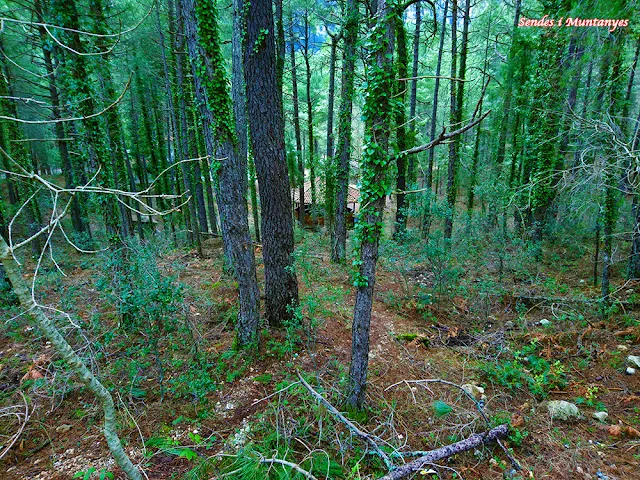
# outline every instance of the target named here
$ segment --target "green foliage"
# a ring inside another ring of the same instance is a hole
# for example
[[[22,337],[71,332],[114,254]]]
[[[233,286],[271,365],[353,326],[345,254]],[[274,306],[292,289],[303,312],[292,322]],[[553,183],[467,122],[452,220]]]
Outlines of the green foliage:
[[[214,130],[217,138],[221,140],[228,140],[235,144],[235,124],[228,83],[224,57],[222,53],[219,32],[219,21],[216,0],[194,1],[198,25],[198,38],[207,58],[210,71],[202,60],[197,69],[206,89],[209,109],[213,112]]]
[[[536,354],[541,349],[537,340],[528,345],[515,352],[512,360],[493,363],[488,362],[481,364],[480,370],[486,375],[487,379],[511,390],[526,388],[536,397],[545,398],[550,390],[564,388],[567,384],[566,368],[560,361],[550,362]]]
[[[443,401],[441,400],[436,400],[433,404],[433,409],[436,416],[437,417],[443,417],[448,415],[454,411],[453,407],[452,407]]]
[[[90,467],[85,471],[81,471],[76,473],[72,478],[80,478],[83,480],[89,480],[93,477],[97,477],[100,480],[114,480],[114,474],[110,472],[103,468],[99,471],[94,467]]]
[[[191,461],[199,457],[198,453],[191,449],[180,445],[180,441],[165,437],[151,437],[145,441],[145,446],[148,448],[152,448],[158,451],[169,455],[173,455]],[[201,437],[195,438],[194,434],[190,433],[190,439],[196,443],[201,443],[194,440],[202,440]]]

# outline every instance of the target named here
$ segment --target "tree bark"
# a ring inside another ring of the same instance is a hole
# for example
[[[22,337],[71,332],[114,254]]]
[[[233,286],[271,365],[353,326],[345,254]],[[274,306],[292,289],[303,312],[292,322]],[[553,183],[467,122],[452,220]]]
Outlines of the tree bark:
[[[453,226],[453,218],[455,209],[456,191],[457,150],[456,145],[457,139],[449,144],[449,156],[447,174],[447,188],[446,192],[447,210],[445,219],[444,238],[451,239]],[[457,21],[458,15],[457,0],[452,0],[451,39],[451,78],[452,76],[450,91],[450,123],[455,127],[458,121],[456,89],[456,83],[454,79],[457,74]]]
[[[325,196],[324,209],[326,221],[326,231],[329,235],[333,235],[333,230],[335,211],[335,176],[334,153],[334,130],[333,126],[334,116],[335,88],[335,68],[337,52],[337,46],[339,37],[335,35],[331,35],[331,44],[329,72],[327,119],[326,152],[325,169]]]
[[[360,409],[364,406],[367,381],[369,349],[369,338],[377,258],[379,251],[379,242],[382,231],[382,220],[385,201],[387,171],[390,160],[388,153],[388,146],[393,113],[390,95],[393,91],[394,75],[392,62],[396,19],[391,15],[386,0],[378,0],[378,4],[375,24],[371,32],[371,43],[373,50],[369,52],[368,57],[370,64],[364,113],[367,119],[365,135],[367,142],[361,162],[362,180],[361,200],[362,204],[358,229],[359,253],[359,271],[355,283],[357,287],[352,328],[352,344],[347,403],[351,408]]]
[[[299,203],[298,220],[301,225],[304,225],[305,212],[304,197],[304,181],[305,177],[304,164],[304,159],[302,153],[302,147],[299,108],[299,102],[297,78],[297,73],[295,55],[295,40],[293,26],[293,17],[290,18],[290,56],[292,83],[293,107],[293,115],[296,156],[298,171],[298,177],[297,182],[299,193]]]
[[[311,94],[311,77],[312,75],[310,65],[310,38],[311,34],[308,11],[307,9],[304,16],[305,34],[304,48],[303,48],[306,71],[306,92],[307,114],[307,128],[308,140],[307,148],[308,158],[307,160],[310,173],[311,203],[311,211],[312,223],[315,227],[317,198],[316,197],[316,174],[315,170],[316,160],[315,156],[316,148],[316,143],[314,139],[313,116],[313,106]]]
[[[216,163],[218,198],[223,239],[226,244],[239,290],[239,312],[237,324],[237,341],[240,346],[253,346],[258,342],[259,312],[259,293],[256,274],[254,251],[248,225],[248,213],[246,200],[247,186],[247,163],[234,144],[236,124],[233,118],[232,102],[227,88],[226,75],[219,40],[217,12],[214,4],[209,2],[194,4],[194,0],[180,0],[183,8],[185,32],[199,110],[203,123],[205,145],[209,158],[219,158]]]
[[[415,3],[415,27],[413,39],[413,50],[412,73],[410,96],[409,116],[411,133],[411,140],[415,142],[416,134],[416,118],[417,96],[417,89],[419,62],[420,41],[422,17],[421,16],[422,9],[420,0]],[[414,184],[416,180],[416,164],[415,157],[411,156],[408,161],[407,174],[408,184]]]
[[[344,13],[346,17],[343,33],[344,47],[342,71],[341,100],[338,123],[338,140],[336,152],[337,163],[336,167],[336,204],[335,223],[331,243],[331,261],[339,263],[344,263],[346,259],[346,249],[347,225],[346,221],[352,132],[352,109],[355,90],[355,66],[359,16],[358,3],[354,0],[346,0]]]
[[[293,318],[294,310],[298,303],[298,288],[293,259],[294,244],[292,211],[283,132],[283,119],[275,65],[275,48],[273,30],[273,14],[270,0],[253,0],[246,6],[246,28],[244,50],[245,81],[251,145],[255,161],[260,193],[263,254],[265,269],[265,315],[270,325],[278,325]]]
[[[474,434],[464,440],[430,451],[425,455],[415,460],[397,468],[388,474],[377,480],[396,480],[404,478],[442,460],[450,457],[476,448],[484,444],[492,442],[505,437],[508,432],[508,424],[502,424],[488,431],[478,434]]]
[[[513,77],[514,73],[513,68],[513,62],[516,49],[516,42],[518,33],[518,23],[520,18],[521,4],[521,0],[515,0],[515,10],[512,31],[512,43],[507,60],[507,77],[505,81],[505,88],[503,109],[496,158],[496,164],[500,170],[505,159],[506,141],[510,123],[511,105],[513,94]]]
[[[446,23],[449,0],[445,0],[439,43],[438,57],[436,66],[435,81],[430,126],[430,142],[434,141],[436,137],[437,119],[440,79],[446,32]],[[428,161],[426,179],[425,183],[426,191],[424,209],[424,215],[422,225],[422,231],[423,237],[427,237],[429,233],[431,224],[431,204],[433,200],[434,193],[432,191],[433,176],[434,156],[434,149],[430,148],[428,154]]]
[[[405,196],[404,192],[407,187],[407,157],[402,153],[407,149],[408,145],[406,122],[406,114],[405,103],[407,82],[398,82],[396,95],[398,103],[395,117],[396,139],[396,161],[397,170],[396,183],[397,190],[396,199],[395,226],[394,239],[398,240],[402,240],[406,232],[407,215],[405,204]],[[402,16],[403,12],[398,10],[396,17],[397,70],[399,78],[407,78],[408,74],[408,54],[406,38],[406,32]],[[414,158],[413,154],[410,158]]]

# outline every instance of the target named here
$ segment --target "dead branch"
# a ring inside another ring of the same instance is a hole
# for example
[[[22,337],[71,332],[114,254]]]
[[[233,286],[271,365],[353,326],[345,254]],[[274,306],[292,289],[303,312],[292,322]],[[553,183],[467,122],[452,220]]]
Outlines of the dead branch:
[[[0,119],[12,121],[24,124],[38,125],[41,124],[52,124],[59,123],[80,121],[101,116],[107,111],[117,106],[121,101],[129,88],[133,74],[131,74],[123,90],[117,99],[112,103],[100,111],[86,116],[45,120],[26,120],[14,117],[0,115]]]
[[[321,395],[310,386],[304,379],[299,372],[296,372],[301,383],[311,394],[314,397],[327,408],[332,415],[333,415],[348,428],[351,432],[365,441],[370,445],[378,456],[382,459],[389,470],[393,469],[393,464],[387,455],[381,449],[376,440],[383,441],[361,430],[341,413]]]
[[[504,424],[479,434],[474,434],[464,440],[430,451],[426,455],[393,470],[378,480],[397,480],[408,476],[423,469],[426,466],[450,457],[478,447],[478,446],[495,441],[506,436],[508,432],[508,424]]]
[[[20,390],[19,392],[24,402],[24,413],[21,414],[16,411],[19,406],[14,406],[3,408],[0,412],[0,417],[7,416],[16,416],[20,424],[19,429],[10,439],[0,453],[0,459],[2,459],[10,450],[20,437],[30,417],[31,413],[29,409],[28,401],[23,393]]]
[[[445,141],[463,133],[477,125],[485,119],[491,112],[491,110],[489,110],[477,119],[472,121],[466,125],[452,132],[446,133],[446,126],[441,132],[437,138],[427,144],[411,148],[403,151],[398,154],[398,156],[416,154],[432,148]]]
[[[299,473],[305,477],[310,480],[317,480],[317,478],[307,471],[303,469],[298,465],[294,463],[280,459],[276,458],[261,458],[259,463],[270,464],[278,464],[289,467]]]

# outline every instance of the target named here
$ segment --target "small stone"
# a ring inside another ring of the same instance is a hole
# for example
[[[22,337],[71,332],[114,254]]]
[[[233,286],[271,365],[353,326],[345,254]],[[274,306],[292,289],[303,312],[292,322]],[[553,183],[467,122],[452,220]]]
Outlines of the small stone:
[[[627,367],[626,371],[624,372],[628,375],[634,375],[636,373],[636,369],[631,367]]]
[[[606,421],[608,417],[608,413],[606,412],[596,412],[591,416],[601,422],[605,422]]]
[[[624,345],[617,345],[616,349],[620,351],[627,351],[628,349],[628,347]]]
[[[561,400],[559,401],[549,401],[547,407],[549,413],[552,419],[563,420],[568,420],[572,418],[578,418],[581,416],[578,408],[575,404]]]
[[[484,388],[481,387],[473,384],[465,384],[461,386],[468,394],[472,396],[476,399],[480,399],[484,397],[484,392],[485,392]]]
[[[539,323],[544,326],[547,326],[551,324],[551,322],[547,319],[541,319]]]
[[[629,355],[627,358],[627,361],[632,364],[633,364],[638,368],[640,368],[640,356]]]

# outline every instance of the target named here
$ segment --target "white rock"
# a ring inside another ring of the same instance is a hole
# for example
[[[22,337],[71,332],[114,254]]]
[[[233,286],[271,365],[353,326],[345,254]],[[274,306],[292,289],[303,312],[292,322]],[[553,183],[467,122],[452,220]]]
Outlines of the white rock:
[[[629,355],[627,358],[627,361],[632,364],[635,364],[636,368],[640,368],[640,356]]]
[[[606,412],[596,412],[591,416],[601,422],[605,422],[608,417],[608,413]]]
[[[481,387],[473,384],[465,384],[461,386],[468,394],[472,396],[476,399],[481,399],[484,395],[485,390]]]
[[[628,347],[624,345],[617,345],[616,349],[620,351],[627,351],[628,349]]]
[[[550,325],[552,323],[547,319],[541,319],[539,323],[544,326]]]
[[[626,372],[627,375],[634,375],[636,373],[636,369],[631,367],[627,367]]]
[[[552,419],[564,420],[568,420],[572,418],[579,418],[581,415],[578,408],[575,404],[562,400],[557,401],[549,401],[547,407],[549,413]]]

